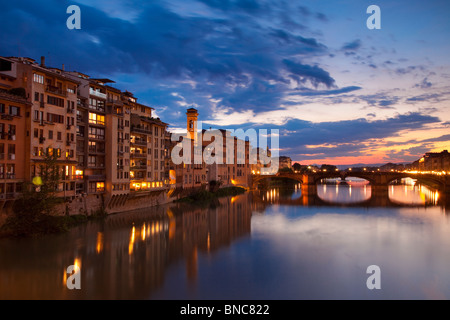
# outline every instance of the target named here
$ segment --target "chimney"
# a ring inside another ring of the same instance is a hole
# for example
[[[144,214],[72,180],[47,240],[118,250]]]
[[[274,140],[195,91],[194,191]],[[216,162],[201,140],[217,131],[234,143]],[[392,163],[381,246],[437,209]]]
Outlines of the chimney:
[[[65,71],[65,66],[66,65],[62,64],[62,71]]]
[[[41,67],[45,67],[45,56],[41,56],[41,61],[40,65]]]

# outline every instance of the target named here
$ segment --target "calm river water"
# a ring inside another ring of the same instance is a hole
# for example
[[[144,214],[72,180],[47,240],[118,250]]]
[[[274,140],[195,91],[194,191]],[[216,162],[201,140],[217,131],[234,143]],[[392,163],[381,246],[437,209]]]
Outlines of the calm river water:
[[[169,205],[135,212],[112,215],[102,222],[94,222],[74,228],[67,234],[46,236],[36,239],[0,240],[0,299],[292,299],[450,299],[450,209],[442,203],[442,196],[428,188],[408,185],[390,185],[385,199],[372,199],[371,187],[360,182],[353,182],[348,185],[318,185],[317,195],[303,196],[299,185],[271,189],[225,198],[208,205]],[[66,268],[72,264],[80,267],[80,290],[70,290],[66,287],[67,277]],[[379,265],[381,289],[368,290],[366,283],[369,276],[366,272],[369,265]]]

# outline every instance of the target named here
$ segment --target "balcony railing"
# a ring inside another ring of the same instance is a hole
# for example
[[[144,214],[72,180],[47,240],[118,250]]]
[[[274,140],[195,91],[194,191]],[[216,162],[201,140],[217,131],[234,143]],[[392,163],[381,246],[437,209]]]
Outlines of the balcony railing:
[[[148,129],[135,126],[132,126],[131,128],[131,132],[135,132],[147,134],[152,134],[152,131]]]
[[[66,97],[67,95],[67,91],[62,90],[61,88],[49,85],[47,85],[45,91],[51,93]]]
[[[86,178],[87,176],[87,180],[98,180],[96,181],[104,180],[106,179],[106,175],[87,175]]]
[[[89,153],[105,153],[105,149],[104,148],[90,147],[89,148]]]
[[[146,170],[147,168],[148,167],[144,164],[137,164],[135,165],[130,167],[130,170]]]
[[[107,97],[107,95],[106,94],[95,90],[91,88],[90,87],[89,94],[97,97],[98,97],[102,99],[106,99]]]
[[[145,158],[148,156],[145,153],[133,152],[129,154],[131,155],[130,156],[133,158]]]
[[[147,141],[145,140],[133,139],[135,140],[131,140],[132,145],[133,144],[145,146],[147,145]]]

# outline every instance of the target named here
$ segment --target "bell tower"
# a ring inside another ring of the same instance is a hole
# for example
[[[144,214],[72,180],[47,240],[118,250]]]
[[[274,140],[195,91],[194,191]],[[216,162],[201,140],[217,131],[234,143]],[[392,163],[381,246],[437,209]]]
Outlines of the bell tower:
[[[189,108],[186,113],[187,117],[187,129],[188,137],[192,140],[197,141],[197,127],[198,111],[194,108]]]

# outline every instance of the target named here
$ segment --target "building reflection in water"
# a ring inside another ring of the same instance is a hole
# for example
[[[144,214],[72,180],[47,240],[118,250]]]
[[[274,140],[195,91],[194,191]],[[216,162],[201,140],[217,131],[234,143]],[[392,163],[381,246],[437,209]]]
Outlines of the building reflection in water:
[[[201,255],[208,255],[242,237],[250,235],[251,227],[251,195],[247,194],[234,197],[222,198],[204,207],[182,203],[174,205],[157,207],[144,211],[129,212],[110,216],[103,222],[94,222],[72,229],[68,234],[44,237],[40,239],[4,240],[0,241],[0,253],[2,268],[0,276],[0,299],[146,299],[165,282],[167,268],[181,262],[185,263],[186,278],[194,284],[198,276],[198,260]],[[64,273],[69,265],[78,265],[81,270],[81,290],[69,290],[66,286],[67,278],[71,275]]]

